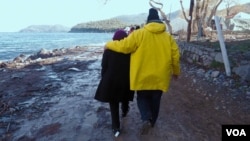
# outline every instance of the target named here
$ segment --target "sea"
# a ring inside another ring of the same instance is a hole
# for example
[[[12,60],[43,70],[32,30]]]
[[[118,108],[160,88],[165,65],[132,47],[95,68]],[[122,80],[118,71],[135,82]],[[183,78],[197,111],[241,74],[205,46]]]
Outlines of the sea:
[[[50,50],[57,49],[65,48],[69,48],[77,46],[104,46],[107,41],[112,40],[113,33],[30,33],[10,32],[0,32],[0,61],[12,61],[13,59],[21,54],[28,56],[36,53],[42,49]]]

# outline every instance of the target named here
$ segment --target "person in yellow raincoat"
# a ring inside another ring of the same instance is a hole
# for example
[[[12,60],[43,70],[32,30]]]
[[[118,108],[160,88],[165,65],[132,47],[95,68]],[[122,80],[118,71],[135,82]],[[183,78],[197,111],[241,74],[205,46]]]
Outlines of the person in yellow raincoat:
[[[141,116],[142,121],[143,121],[141,133],[144,134],[148,131],[149,127],[154,127],[156,121],[158,117],[161,97],[163,92],[167,92],[169,87],[171,78],[177,79],[180,74],[180,54],[178,46],[175,40],[166,30],[166,25],[160,20],[157,9],[151,8],[148,16],[146,25],[144,27],[134,31],[126,38],[122,40],[118,41],[110,41],[106,43],[105,48],[118,52],[127,54],[131,53],[130,62],[130,89],[137,92],[137,103]]]

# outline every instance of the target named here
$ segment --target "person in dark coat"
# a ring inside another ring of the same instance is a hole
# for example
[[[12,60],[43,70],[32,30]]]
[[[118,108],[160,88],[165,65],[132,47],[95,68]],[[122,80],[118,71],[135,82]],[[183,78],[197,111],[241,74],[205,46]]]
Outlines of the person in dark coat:
[[[107,48],[104,52],[103,56],[102,61],[101,79],[96,91],[95,97],[94,98],[99,101],[104,102],[108,102],[110,107],[112,123],[112,128],[113,132],[116,137],[120,134],[120,127],[119,104],[121,103],[122,116],[125,117],[127,114],[129,110],[129,101],[133,101],[134,95],[134,91],[131,91],[130,88],[129,72],[130,68],[130,54],[124,54],[115,52],[108,49]],[[126,37],[127,37],[127,33],[123,30],[117,30],[113,36],[113,40],[121,40]]]

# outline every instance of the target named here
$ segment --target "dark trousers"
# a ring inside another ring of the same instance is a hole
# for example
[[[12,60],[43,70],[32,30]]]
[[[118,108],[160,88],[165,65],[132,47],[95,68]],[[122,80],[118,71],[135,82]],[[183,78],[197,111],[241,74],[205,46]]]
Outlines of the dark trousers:
[[[120,127],[120,123],[119,108],[119,103],[121,102],[109,102],[111,114],[112,125],[112,129],[119,129]],[[121,103],[121,108],[122,112],[127,112],[129,107],[129,101],[124,101],[122,102]]]
[[[158,117],[159,113],[161,97],[163,92],[159,90],[140,90],[142,91],[137,91],[137,104],[141,115],[141,119],[144,121],[151,120],[151,121],[153,125],[156,121]]]

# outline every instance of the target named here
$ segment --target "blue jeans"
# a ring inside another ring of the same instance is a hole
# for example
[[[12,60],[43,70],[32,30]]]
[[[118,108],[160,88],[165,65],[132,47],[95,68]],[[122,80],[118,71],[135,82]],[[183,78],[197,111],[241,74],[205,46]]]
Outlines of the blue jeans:
[[[158,117],[159,113],[161,97],[163,92],[160,90],[140,90],[142,91],[137,91],[137,104],[141,115],[141,119],[144,121],[152,120],[151,121],[151,123],[154,125]]]

